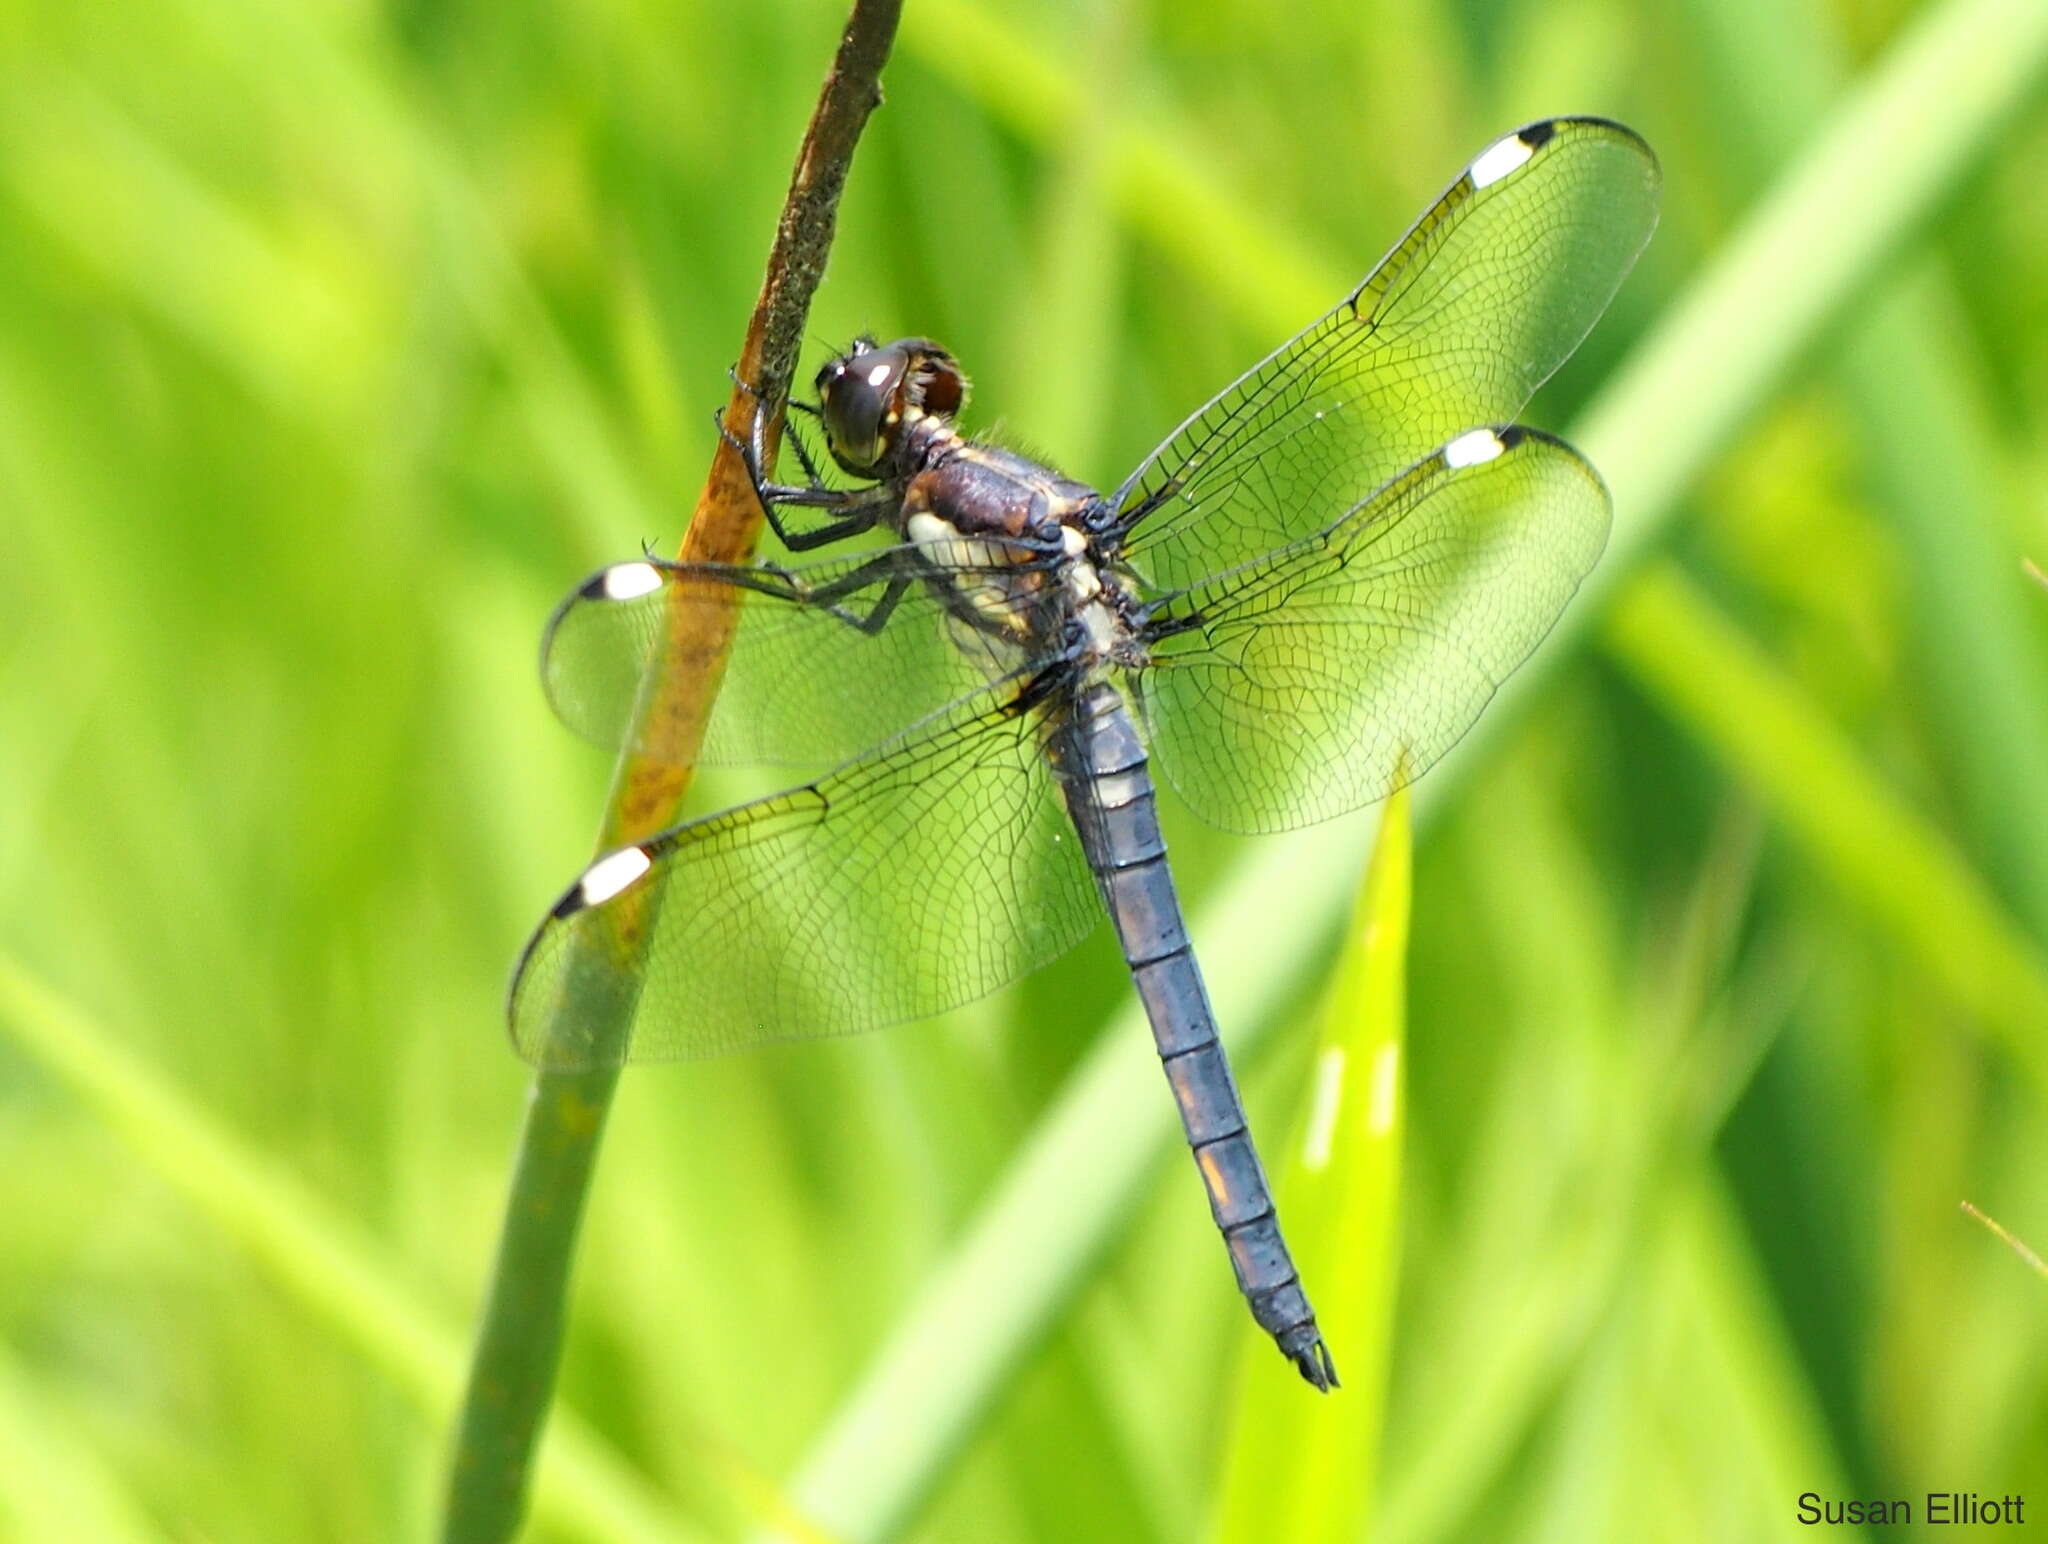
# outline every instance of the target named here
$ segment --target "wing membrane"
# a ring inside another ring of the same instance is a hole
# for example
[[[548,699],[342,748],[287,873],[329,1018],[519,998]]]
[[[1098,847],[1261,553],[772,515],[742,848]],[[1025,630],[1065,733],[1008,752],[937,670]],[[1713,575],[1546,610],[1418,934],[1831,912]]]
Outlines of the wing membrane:
[[[1371,803],[1425,771],[1466,732],[1499,685],[1539,643],[1605,545],[1609,499],[1595,471],[1568,446],[1535,430],[1473,430],[1401,475],[1328,529],[1200,584],[1155,607],[1152,623],[1164,633],[1141,680],[1158,759],[1167,779],[1203,818],[1232,830],[1269,831],[1303,825]]]
[[[642,560],[612,565],[583,582],[559,605],[542,639],[542,676],[547,697],[564,723],[588,740],[615,749],[633,737],[635,751],[662,760],[687,759],[689,748],[666,739],[660,717],[637,714],[638,698],[656,654],[671,638],[701,636],[704,613],[737,606],[741,616],[721,691],[696,760],[708,765],[830,766],[853,756],[1022,663],[1015,651],[986,633],[941,624],[946,605],[921,575],[940,573],[964,584],[995,584],[1014,570],[935,567],[930,553],[901,545],[779,569]],[[871,635],[852,624],[879,606],[892,607]],[[891,586],[905,585],[892,604]]]
[[[773,1041],[845,1034],[928,1015],[983,995],[1060,955],[1085,935],[1098,913],[1091,880],[1040,752],[1034,719],[1010,710],[1019,682],[984,687],[869,754],[801,787],[673,828],[643,845],[600,858],[552,910],[522,955],[510,998],[514,1041],[527,1059],[549,1067],[706,1057]],[[578,999],[636,1012],[629,1046],[610,1046],[603,1025],[572,1028],[586,1037],[549,1041],[561,996],[573,980]],[[645,951],[612,953],[614,939],[647,929]]]
[[[1532,393],[1573,351],[1612,297],[1655,225],[1659,176],[1654,156],[1633,132],[1605,120],[1578,118],[1532,124],[1483,151],[1348,298],[1202,408],[1140,464],[1111,502],[1134,524],[1125,544],[1138,569],[1162,589],[1177,589],[1312,533],[1465,428],[1513,419]]]

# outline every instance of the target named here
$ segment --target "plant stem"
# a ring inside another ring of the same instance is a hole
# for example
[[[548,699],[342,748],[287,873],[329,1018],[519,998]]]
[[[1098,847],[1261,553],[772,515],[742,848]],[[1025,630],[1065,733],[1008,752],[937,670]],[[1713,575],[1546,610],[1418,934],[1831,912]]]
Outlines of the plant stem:
[[[532,1458],[550,1401],[559,1355],[575,1239],[616,1081],[616,1066],[535,1074],[505,1220],[458,1431],[443,1536],[447,1544],[498,1544],[514,1535],[523,1514]],[[901,0],[856,0],[800,151],[736,372],[772,408],[771,454],[810,303],[830,250],[840,196],[859,136],[880,98],[879,76],[895,36]],[[645,839],[676,818],[737,622],[737,610],[711,617],[675,610],[643,709],[648,720],[629,745],[659,744],[662,756],[626,753],[618,765],[600,837],[600,851]],[[740,457],[729,443],[720,442],[681,547],[682,561],[745,562],[751,555],[763,519]],[[635,1004],[632,994],[606,985],[617,972],[577,968],[572,960],[552,1035],[597,1047],[596,1063],[627,1034]],[[651,933],[652,911],[643,910],[596,947],[637,950]],[[725,410],[725,426],[737,436],[749,430],[755,401],[736,385]]]
[[[2008,1246],[2021,1261],[2037,1274],[2048,1279],[2048,1264],[2031,1248],[2002,1225],[1969,1201],[1965,1200],[1959,1203],[1963,1211],[1981,1224],[1996,1237]]]

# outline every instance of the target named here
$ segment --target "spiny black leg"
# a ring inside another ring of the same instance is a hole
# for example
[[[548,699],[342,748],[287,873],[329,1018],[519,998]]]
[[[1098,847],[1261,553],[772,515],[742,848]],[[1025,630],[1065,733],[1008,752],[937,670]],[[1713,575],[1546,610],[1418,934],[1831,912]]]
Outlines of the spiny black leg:
[[[722,413],[713,416],[721,438],[740,454],[757,497],[772,528],[781,542],[792,551],[810,550],[870,530],[892,498],[887,488],[881,485],[857,489],[836,489],[821,485],[805,487],[770,482],[765,478],[757,447],[727,429]],[[813,508],[840,513],[842,517],[810,531],[797,531],[785,525],[778,512],[783,507]]]
[[[888,583],[882,594],[866,614],[858,614],[848,607],[831,605],[824,608],[832,615],[865,635],[874,636],[879,634],[912,584],[910,576],[900,574]]]
[[[747,435],[743,438],[727,427],[725,410],[714,413],[714,421],[720,438],[740,455],[758,497],[765,507],[771,503],[771,496],[782,492],[781,487],[768,479],[767,427],[770,415],[766,401],[759,389],[739,375],[736,366],[728,366],[727,373],[737,389],[752,400],[753,406]],[[819,480],[812,478],[814,487]]]
[[[893,551],[880,553],[828,581],[814,584],[804,582],[797,574],[785,569],[776,570],[789,586],[792,596],[810,604],[831,605],[884,581],[890,582],[909,577],[903,572],[901,555]]]
[[[750,434],[745,440],[726,428],[722,412],[714,417],[721,438],[739,452],[754,487],[763,504],[771,507],[777,504],[846,511],[861,507],[874,500],[874,495],[883,491],[879,486],[853,489],[835,489],[816,481],[809,486],[797,486],[770,481],[767,474],[766,429],[767,415],[757,406]]]
[[[802,487],[769,481],[767,432],[770,415],[766,401],[757,388],[729,368],[734,384],[755,401],[752,420],[745,438],[727,428],[723,412],[715,417],[720,437],[740,454],[754,491],[777,538],[792,552],[808,551],[871,530],[894,497],[885,484],[852,489],[836,489],[825,484],[806,445],[794,431],[787,435],[810,482]],[[779,511],[790,507],[815,508],[838,516],[813,530],[802,531],[786,526]],[[814,414],[818,411],[806,404],[790,405]]]
[[[783,485],[770,483],[766,476],[768,466],[767,433],[770,415],[766,403],[752,387],[743,382],[738,383],[755,401],[748,444],[745,448],[748,469],[757,489],[780,489]],[[807,492],[814,496],[826,493],[838,499],[843,491],[829,488],[820,475],[807,447],[793,425],[785,421],[785,442],[791,444],[807,477]],[[833,507],[825,503],[815,507]],[[785,498],[782,502],[797,502]]]
[[[762,391],[750,381],[741,376],[736,364],[729,364],[726,373],[736,388],[751,398],[758,404],[763,401]]]
[[[726,408],[715,409],[712,416],[715,428],[721,440],[741,455],[743,461],[747,459],[749,452],[747,444],[726,425]]]
[[[764,496],[762,502],[765,514],[778,539],[792,552],[808,551],[850,538],[873,528],[890,498],[885,490],[854,490],[830,501]],[[849,510],[844,516],[809,530],[797,530],[785,525],[778,514],[778,508],[784,504]]]
[[[767,429],[770,415],[766,401],[757,393],[753,393],[754,403],[750,429],[747,462],[749,470],[757,489],[763,485],[769,461],[767,449]]]
[[[826,583],[810,586],[789,570],[773,564],[761,564],[754,572],[778,580],[778,587],[772,590],[757,582],[749,586],[826,613],[869,636],[878,634],[910,587],[913,576],[903,571],[897,554],[885,552]],[[844,598],[872,588],[878,582],[884,582],[884,591],[865,613],[838,603]]]
[[[802,434],[794,423],[785,421],[785,441],[790,445],[806,475],[809,485],[815,488],[826,486]]]

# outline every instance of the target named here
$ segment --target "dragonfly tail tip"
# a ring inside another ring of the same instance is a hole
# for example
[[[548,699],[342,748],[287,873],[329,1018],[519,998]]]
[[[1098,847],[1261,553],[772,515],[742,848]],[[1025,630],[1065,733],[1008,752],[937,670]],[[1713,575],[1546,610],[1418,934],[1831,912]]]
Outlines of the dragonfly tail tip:
[[[1332,1358],[1325,1342],[1319,1336],[1307,1345],[1292,1353],[1292,1358],[1305,1380],[1323,1394],[1341,1386]]]

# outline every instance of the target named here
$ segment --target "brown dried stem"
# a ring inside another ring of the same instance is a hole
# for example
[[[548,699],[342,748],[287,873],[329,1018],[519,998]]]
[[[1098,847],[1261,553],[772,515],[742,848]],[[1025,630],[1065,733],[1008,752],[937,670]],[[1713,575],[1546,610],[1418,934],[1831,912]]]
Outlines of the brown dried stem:
[[[576,1233],[617,1075],[615,1068],[535,1074],[498,1253],[457,1436],[443,1535],[446,1544],[499,1544],[513,1536],[523,1515],[532,1459],[553,1389]],[[736,370],[771,410],[769,448],[775,450],[809,305],[833,242],[838,202],[860,134],[881,97],[879,78],[896,33],[902,0],[857,0],[804,139]],[[628,750],[618,765],[600,839],[601,851],[645,839],[676,819],[738,619],[736,607],[721,611],[698,605],[672,609],[665,647],[643,699],[645,720],[632,745],[660,747],[659,756]],[[721,441],[679,551],[684,561],[744,562],[750,558],[764,518],[737,450]],[[635,1003],[612,984],[634,973],[571,964],[550,1038],[603,1048],[624,1041]],[[652,929],[658,887],[638,914],[619,913],[612,937],[599,943],[612,961],[635,956]],[[722,420],[732,435],[750,432],[754,394],[736,384]]]

